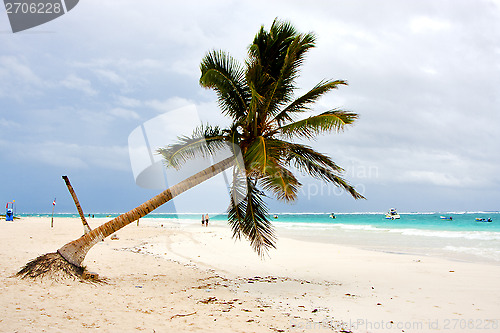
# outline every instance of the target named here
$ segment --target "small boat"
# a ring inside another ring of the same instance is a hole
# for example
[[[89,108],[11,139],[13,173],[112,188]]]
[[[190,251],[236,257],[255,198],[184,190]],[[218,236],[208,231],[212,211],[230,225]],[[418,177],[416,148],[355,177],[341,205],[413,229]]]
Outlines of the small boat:
[[[274,219],[278,219],[278,215],[275,214],[273,217]]]
[[[329,216],[330,218],[334,219],[337,217],[333,214],[335,213],[331,213]]]
[[[388,219],[394,220],[396,219],[400,219],[400,215],[397,212],[395,208],[391,208],[389,212],[387,213],[385,218]]]
[[[446,220],[452,220],[454,219],[450,216],[451,217],[441,216],[440,216],[441,219]]]
[[[478,222],[492,222],[492,219],[490,218],[487,219],[483,218],[476,218],[475,220]]]

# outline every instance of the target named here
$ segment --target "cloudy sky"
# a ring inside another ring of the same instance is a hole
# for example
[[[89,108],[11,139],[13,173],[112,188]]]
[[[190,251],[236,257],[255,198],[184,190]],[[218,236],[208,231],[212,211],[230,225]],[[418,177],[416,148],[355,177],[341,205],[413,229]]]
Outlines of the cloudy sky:
[[[323,136],[309,144],[331,156],[346,169],[346,176],[368,200],[356,201],[334,188],[303,178],[303,190],[297,203],[289,205],[269,201],[272,212],[348,212],[383,211],[395,206],[401,211],[459,211],[500,210],[500,2],[491,0],[373,1],[316,1],[306,5],[304,1],[232,1],[84,0],[63,17],[24,32],[13,34],[4,7],[0,9],[0,203],[16,200],[18,212],[51,212],[52,200],[57,197],[58,212],[77,212],[60,175],[68,175],[86,213],[128,211],[160,191],[136,186],[129,154],[129,134],[149,120],[185,106],[194,107],[201,121],[224,125],[227,121],[218,111],[214,93],[198,87],[199,62],[208,49],[224,49],[240,60],[245,59],[247,47],[261,25],[269,27],[275,17],[290,21],[302,32],[314,31],[318,38],[317,47],[309,53],[298,84],[304,92],[323,79],[345,79],[350,84],[324,97],[316,106],[315,113],[338,107],[360,113],[358,123],[343,133]],[[178,210],[197,212],[215,212],[228,203],[219,193],[220,181],[184,194]],[[174,204],[167,204],[160,212],[175,211]],[[179,129],[190,124],[191,118],[179,121]]]

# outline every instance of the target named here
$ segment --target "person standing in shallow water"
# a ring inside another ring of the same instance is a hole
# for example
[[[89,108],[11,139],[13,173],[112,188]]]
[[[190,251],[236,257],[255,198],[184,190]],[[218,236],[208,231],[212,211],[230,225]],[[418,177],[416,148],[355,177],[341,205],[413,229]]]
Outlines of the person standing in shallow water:
[[[201,218],[202,216],[201,223],[202,221],[202,226],[206,225],[205,224],[205,218],[203,214],[202,214]]]
[[[209,216],[207,213],[205,216],[205,226],[208,227],[209,221]]]

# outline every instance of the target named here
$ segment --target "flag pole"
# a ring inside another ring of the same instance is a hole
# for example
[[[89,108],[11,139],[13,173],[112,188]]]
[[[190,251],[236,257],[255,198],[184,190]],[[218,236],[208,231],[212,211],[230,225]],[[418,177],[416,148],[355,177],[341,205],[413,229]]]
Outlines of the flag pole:
[[[52,204],[53,204],[52,216],[51,221],[51,228],[53,228],[53,221],[54,211],[56,203],[56,198],[55,198]]]

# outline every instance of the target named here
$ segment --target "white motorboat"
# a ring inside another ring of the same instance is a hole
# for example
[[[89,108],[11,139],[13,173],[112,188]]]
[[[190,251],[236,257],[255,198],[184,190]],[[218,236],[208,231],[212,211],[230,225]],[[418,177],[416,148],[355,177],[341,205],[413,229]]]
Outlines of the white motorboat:
[[[386,219],[392,219],[390,220],[400,219],[400,215],[397,212],[395,208],[391,208],[389,212],[386,215]]]

